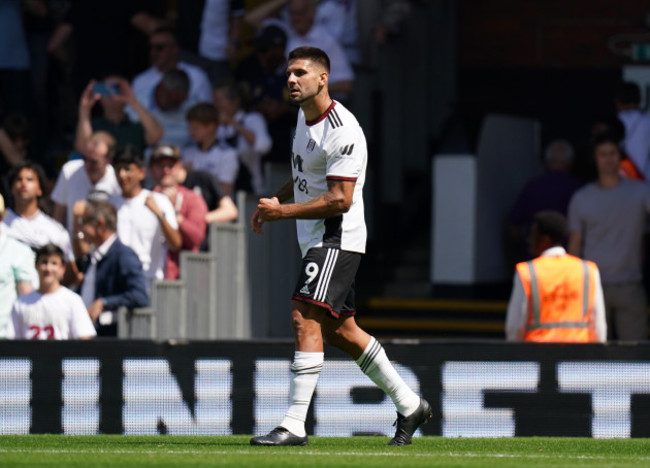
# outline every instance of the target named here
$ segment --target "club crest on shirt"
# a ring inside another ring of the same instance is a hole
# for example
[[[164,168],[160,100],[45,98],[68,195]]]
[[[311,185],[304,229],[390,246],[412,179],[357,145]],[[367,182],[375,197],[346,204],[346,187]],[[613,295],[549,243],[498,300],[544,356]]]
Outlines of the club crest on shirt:
[[[307,152],[311,152],[314,150],[316,142],[312,139],[310,138],[307,144],[306,148]]]

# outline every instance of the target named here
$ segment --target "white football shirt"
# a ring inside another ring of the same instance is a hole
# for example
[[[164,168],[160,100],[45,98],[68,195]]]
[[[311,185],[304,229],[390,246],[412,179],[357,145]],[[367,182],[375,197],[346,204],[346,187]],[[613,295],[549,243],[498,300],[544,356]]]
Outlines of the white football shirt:
[[[95,336],[96,332],[86,308],[81,300],[80,296],[65,287],[61,286],[57,291],[49,294],[42,294],[37,291],[18,297],[13,307],[10,322],[7,328],[7,339],[56,340],[77,339],[81,337]]]
[[[333,101],[331,106],[317,121],[306,122],[303,110],[299,111],[292,152],[292,164],[294,199],[298,203],[307,201],[327,192],[327,180],[338,180],[355,182],[355,186],[352,204],[348,212],[338,216],[324,219],[297,219],[297,234],[303,258],[312,247],[330,247],[353,252],[364,253],[367,237],[362,193],[367,162],[367,148],[364,134],[355,116],[337,101]]]

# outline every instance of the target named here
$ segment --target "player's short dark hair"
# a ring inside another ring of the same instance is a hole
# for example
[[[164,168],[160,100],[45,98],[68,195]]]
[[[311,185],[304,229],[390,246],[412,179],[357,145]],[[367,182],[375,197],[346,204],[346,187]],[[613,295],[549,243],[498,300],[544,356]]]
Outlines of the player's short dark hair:
[[[99,219],[103,219],[108,230],[115,232],[117,231],[117,210],[114,205],[107,201],[103,200],[92,200],[87,202],[87,215],[90,221],[96,221]]]
[[[550,210],[545,210],[536,213],[533,219],[532,225],[537,227],[537,231],[539,235],[544,235],[548,236],[553,244],[558,245],[563,243],[568,234],[568,228],[567,221],[564,215],[559,212]]]
[[[62,249],[58,246],[52,243],[48,243],[40,247],[35,250],[36,255],[35,262],[38,263],[39,259],[44,257],[48,258],[51,256],[58,256],[61,260],[62,264],[66,263],[65,255]]]
[[[208,124],[212,123],[219,124],[219,114],[217,108],[211,103],[205,102],[201,102],[194,105],[187,111],[186,118],[187,122],[198,122],[204,124]]]
[[[113,166],[120,164],[124,164],[128,165],[133,164],[137,165],[139,167],[145,167],[144,161],[143,154],[140,148],[132,144],[128,144],[123,146],[116,149],[114,157],[112,162]]]
[[[615,89],[615,99],[624,104],[633,104],[638,105],[641,101],[641,93],[640,88],[637,83],[630,81],[625,81],[618,84]]]
[[[17,166],[12,169],[9,174],[10,181],[10,185],[13,186],[20,172],[25,169],[31,170],[35,173],[40,187],[43,192],[47,187],[47,178],[44,170],[41,165],[32,161],[28,160],[21,163]]]
[[[328,73],[330,72],[330,60],[327,54],[322,50],[318,48],[314,47],[307,46],[304,46],[293,49],[288,56],[288,61],[290,62],[297,59],[307,59],[311,60],[320,64],[325,68]]]

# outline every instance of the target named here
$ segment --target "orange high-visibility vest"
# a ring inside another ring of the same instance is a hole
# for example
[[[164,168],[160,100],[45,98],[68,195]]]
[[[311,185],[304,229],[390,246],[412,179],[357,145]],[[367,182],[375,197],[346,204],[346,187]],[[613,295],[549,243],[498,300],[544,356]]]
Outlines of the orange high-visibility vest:
[[[519,263],[517,269],[528,300],[528,318],[524,337],[525,341],[546,342],[598,342],[594,324],[595,277],[596,265],[592,262],[583,260],[567,254],[562,256],[541,256],[531,261]]]

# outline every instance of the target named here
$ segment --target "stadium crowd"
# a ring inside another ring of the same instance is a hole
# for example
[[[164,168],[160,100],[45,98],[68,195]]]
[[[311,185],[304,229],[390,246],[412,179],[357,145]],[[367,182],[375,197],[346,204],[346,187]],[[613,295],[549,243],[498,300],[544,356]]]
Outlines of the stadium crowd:
[[[149,0],[99,2],[31,0],[7,0],[0,7],[0,196],[0,337],[59,339],[92,336],[87,324],[59,326],[47,332],[43,310],[78,301],[45,298],[59,289],[50,276],[60,276],[60,285],[78,293],[98,334],[116,337],[115,311],[120,307],[142,307],[149,303],[153,280],[180,278],[179,251],[209,250],[206,234],[211,223],[232,222],[239,216],[233,195],[241,189],[257,196],[267,194],[263,168],[266,163],[287,162],[298,108],[289,104],[285,79],[286,53],[296,47],[310,44],[325,49],[332,62],[329,90],[337,100],[348,103],[354,95],[355,69],[363,64],[364,41],[384,42],[410,12],[410,0],[377,0],[381,12],[369,38],[358,32],[357,0],[208,0],[193,2],[160,2]],[[507,222],[512,265],[529,257],[524,246],[537,212],[550,209],[568,216],[569,237],[568,252],[595,261],[600,270],[607,313],[608,339],[645,339],[647,326],[646,299],[641,283],[643,264],[642,238],[646,237],[645,216],[650,207],[646,183],[650,174],[650,119],[639,110],[639,89],[627,82],[614,92],[619,115],[594,125],[591,149],[575,151],[568,141],[552,141],[545,154],[546,173],[527,184],[514,205]],[[32,317],[36,328],[8,326],[14,313]],[[610,161],[593,149],[606,147],[615,153]],[[78,309],[69,310],[69,320],[79,321]],[[605,202],[618,217],[609,216],[601,209]],[[628,249],[623,253],[620,238]]]
[[[0,337],[35,339],[87,338],[95,335],[78,313],[81,302],[99,335],[117,336],[115,312],[120,307],[141,307],[149,305],[153,280],[180,278],[179,251],[209,250],[207,234],[210,223],[232,222],[239,216],[233,195],[241,189],[256,195],[267,194],[263,166],[270,162],[287,161],[297,109],[288,102],[285,73],[287,52],[298,45],[324,46],[332,59],[331,89],[339,100],[349,100],[354,87],[354,68],[360,62],[356,1],[310,0],[159,2],[149,0],[101,2],[30,0],[9,0],[0,6],[0,241],[1,286]],[[382,1],[383,18],[371,40],[380,41],[409,12],[408,0]],[[53,328],[52,307],[62,311]],[[78,294],[81,301],[73,300],[62,290]]]

